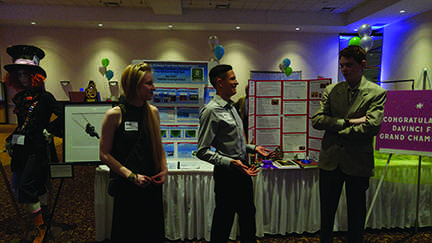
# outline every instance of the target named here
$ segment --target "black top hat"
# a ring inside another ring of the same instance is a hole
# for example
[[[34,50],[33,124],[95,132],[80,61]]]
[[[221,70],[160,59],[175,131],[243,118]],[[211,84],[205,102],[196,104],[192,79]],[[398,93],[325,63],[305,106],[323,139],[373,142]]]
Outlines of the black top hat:
[[[40,67],[39,64],[40,60],[44,58],[45,54],[43,50],[35,46],[27,45],[15,45],[7,47],[7,53],[11,56],[13,60],[13,64],[8,64],[3,67],[9,72],[15,71],[21,69],[26,69],[42,75],[45,77],[47,76],[45,70]]]

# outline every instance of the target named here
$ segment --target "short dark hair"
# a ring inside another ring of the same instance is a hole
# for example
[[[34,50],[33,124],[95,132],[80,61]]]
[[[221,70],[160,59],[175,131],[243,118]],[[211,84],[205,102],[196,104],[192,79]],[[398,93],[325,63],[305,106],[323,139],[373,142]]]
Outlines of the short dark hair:
[[[223,79],[226,77],[226,73],[231,70],[232,70],[232,66],[230,65],[225,64],[221,64],[212,68],[209,73],[210,81],[213,87],[216,89],[217,84],[216,82],[218,78]]]
[[[363,60],[366,60],[366,53],[364,49],[359,46],[355,45],[351,45],[341,50],[339,54],[339,59],[340,61],[341,57],[349,58],[353,58],[357,63],[361,64]]]

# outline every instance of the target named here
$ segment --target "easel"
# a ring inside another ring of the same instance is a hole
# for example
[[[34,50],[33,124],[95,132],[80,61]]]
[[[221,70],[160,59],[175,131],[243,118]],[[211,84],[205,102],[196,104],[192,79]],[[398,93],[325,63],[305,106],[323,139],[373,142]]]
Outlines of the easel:
[[[420,194],[421,172],[421,163],[422,155],[419,155],[418,165],[417,186],[416,203],[416,207],[415,226],[414,233],[418,233],[419,221],[419,214]],[[368,210],[365,222],[364,228],[366,228],[367,224],[369,218],[375,203],[377,196],[382,184],[389,164],[393,153],[389,153],[389,156],[386,163],[385,168],[379,182],[375,193],[372,200],[369,210]],[[426,88],[426,80],[428,79],[430,84],[431,88],[432,86],[431,80],[432,79],[428,78],[427,72],[427,71],[426,67],[423,72],[423,84],[422,86],[424,91]],[[382,83],[393,83],[398,82],[415,81],[413,80],[401,80],[397,81],[393,81],[381,82]],[[413,82],[412,89],[414,89],[414,84]]]

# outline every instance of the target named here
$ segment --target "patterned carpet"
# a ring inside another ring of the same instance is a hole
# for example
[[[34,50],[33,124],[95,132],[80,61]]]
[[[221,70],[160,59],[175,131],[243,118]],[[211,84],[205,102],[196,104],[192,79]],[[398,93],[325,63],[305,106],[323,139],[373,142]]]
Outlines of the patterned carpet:
[[[95,227],[94,194],[95,166],[74,166],[74,179],[65,179],[60,194],[53,220],[55,225],[60,227],[64,230],[56,237],[49,237],[47,242],[95,242]],[[24,228],[28,227],[32,224],[32,220],[27,215],[25,208],[20,205],[19,211],[24,221],[20,220],[9,196],[4,179],[0,177],[0,242],[19,242],[24,233]],[[367,242],[376,243],[386,242],[391,243],[414,242],[432,242],[432,227],[420,228],[416,234],[413,229],[392,229],[368,230],[364,240]],[[269,235],[258,239],[258,243],[283,242],[319,242],[316,232],[313,234],[289,234],[284,236],[280,235]],[[0,146],[3,147],[4,139],[12,130],[14,126],[6,125],[0,125]],[[0,153],[0,159],[7,174],[7,177],[10,181],[10,173],[9,158],[6,153]],[[51,203],[54,199],[57,194],[60,183],[59,179],[52,181],[52,186]],[[335,242],[346,242],[344,231],[336,234]],[[57,149],[61,152],[61,140],[55,140]],[[206,241],[194,240],[185,242],[202,243]],[[181,241],[166,241],[169,242],[183,242]],[[59,158],[61,158],[61,154],[59,151]]]

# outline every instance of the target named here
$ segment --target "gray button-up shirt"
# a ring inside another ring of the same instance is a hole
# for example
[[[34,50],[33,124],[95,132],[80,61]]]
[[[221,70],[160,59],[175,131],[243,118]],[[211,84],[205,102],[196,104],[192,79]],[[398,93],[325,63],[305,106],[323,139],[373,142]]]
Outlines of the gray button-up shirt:
[[[206,161],[216,166],[223,166],[228,167],[233,159],[241,160],[244,164],[247,158],[246,153],[255,153],[255,145],[246,144],[243,132],[242,122],[231,100],[228,102],[224,100],[217,94],[211,102],[201,109],[200,114],[200,125],[198,135],[198,148],[197,157],[202,160]],[[212,151],[210,147],[214,147],[216,151]]]

